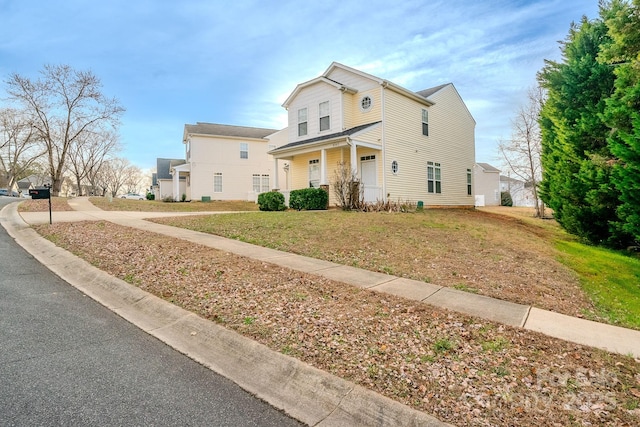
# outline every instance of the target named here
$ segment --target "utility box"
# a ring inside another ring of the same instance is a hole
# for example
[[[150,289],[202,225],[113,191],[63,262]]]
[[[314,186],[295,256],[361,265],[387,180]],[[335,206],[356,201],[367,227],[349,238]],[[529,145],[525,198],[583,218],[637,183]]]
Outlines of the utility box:
[[[35,189],[29,189],[29,195],[30,195],[32,199],[49,199],[50,197],[50,189],[48,188],[37,188]]]

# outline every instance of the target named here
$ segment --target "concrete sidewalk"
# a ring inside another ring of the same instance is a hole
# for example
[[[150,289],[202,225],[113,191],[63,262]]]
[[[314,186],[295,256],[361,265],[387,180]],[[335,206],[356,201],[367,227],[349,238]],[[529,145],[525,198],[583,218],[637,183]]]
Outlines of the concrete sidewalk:
[[[179,213],[163,212],[122,212],[102,211],[90,203],[87,198],[77,198],[69,201],[70,206],[78,211],[66,212],[54,212],[54,221],[74,221],[82,219],[104,220],[185,240],[311,274],[320,276],[352,285],[392,294],[424,302],[429,304],[512,326],[520,327],[572,342],[599,348],[612,352],[640,357],[640,331],[632,330],[573,317],[545,310],[417,281],[360,269],[253,245],[212,235],[144,221],[144,218],[207,214],[207,212]],[[31,224],[48,222],[48,213],[21,213],[24,220]],[[209,212],[218,214],[222,212]]]

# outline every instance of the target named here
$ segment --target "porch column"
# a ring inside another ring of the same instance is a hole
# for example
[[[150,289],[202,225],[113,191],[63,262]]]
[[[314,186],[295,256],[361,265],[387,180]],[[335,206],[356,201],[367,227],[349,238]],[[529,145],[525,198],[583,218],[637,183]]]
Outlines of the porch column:
[[[326,150],[322,148],[321,152],[320,167],[320,185],[328,185],[327,178],[326,155]]]
[[[273,185],[274,185],[272,189],[280,189],[279,184],[279,176],[278,165],[278,161],[275,157],[274,160],[274,172],[273,174],[274,178]]]
[[[176,201],[180,200],[180,196],[179,194],[180,190],[179,185],[179,171],[175,169],[174,168],[172,177],[173,183],[173,197],[174,201]]]
[[[351,169],[354,175],[358,177],[358,168],[357,151],[357,147],[356,142],[352,140],[351,142],[350,151],[350,161]]]

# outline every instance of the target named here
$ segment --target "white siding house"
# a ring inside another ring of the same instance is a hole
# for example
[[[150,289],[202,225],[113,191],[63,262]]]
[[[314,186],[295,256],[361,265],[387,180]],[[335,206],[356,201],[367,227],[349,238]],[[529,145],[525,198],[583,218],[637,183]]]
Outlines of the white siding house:
[[[499,206],[501,203],[500,174],[500,170],[487,163],[476,163],[474,167],[475,195],[476,206]]]
[[[156,172],[152,178],[152,191],[156,200],[162,200],[166,199],[173,200],[180,200],[182,194],[186,194],[186,179],[183,175],[178,182],[178,191],[176,192],[174,188],[173,176],[171,170],[176,166],[185,164],[185,159],[157,158]]]
[[[501,191],[510,193],[512,198],[513,206],[524,207],[535,207],[535,199],[531,185],[523,181],[502,175],[500,177],[500,183]]]
[[[197,123],[194,125],[188,124],[184,126],[183,140],[186,161],[180,165],[172,165],[171,171],[174,198],[178,201],[180,180],[185,179],[185,192],[187,200],[244,200],[255,201],[259,193],[273,189],[274,160],[267,152],[275,148],[275,144],[269,141],[268,136],[279,133],[274,129],[270,129],[207,123]],[[279,138],[276,134],[275,141]]]
[[[450,83],[417,92],[413,92],[391,82],[334,62],[321,76],[298,85],[283,104],[288,111],[288,142],[270,152],[279,163],[288,165],[288,188],[293,189],[330,185],[339,163],[347,164],[355,173],[363,188],[365,201],[422,201],[426,207],[451,206],[474,207],[474,196],[472,174],[475,161],[475,121],[454,86]],[[330,190],[330,203],[335,203],[334,196]],[[281,188],[278,175],[275,187]]]

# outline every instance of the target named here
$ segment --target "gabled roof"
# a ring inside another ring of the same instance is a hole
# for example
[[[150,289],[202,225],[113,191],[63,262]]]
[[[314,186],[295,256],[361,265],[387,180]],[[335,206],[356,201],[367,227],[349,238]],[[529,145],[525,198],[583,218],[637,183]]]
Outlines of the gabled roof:
[[[292,93],[288,97],[282,105],[284,108],[288,108],[291,101],[303,88],[308,87],[321,82],[328,84],[343,92],[345,92],[353,94],[359,92],[355,89],[351,88],[336,81],[328,78],[325,72],[325,75],[321,76],[305,82],[298,84]]]
[[[447,83],[441,85],[416,92],[419,95],[425,98],[428,98],[445,87],[453,83]]]
[[[487,163],[477,163],[477,165],[481,167],[485,172],[500,172],[500,170],[494,167]]]
[[[242,138],[261,139],[278,131],[277,129],[273,129],[249,127],[210,123],[198,122],[195,125],[185,124],[184,139],[186,141],[188,135],[195,135],[218,136]]]
[[[17,182],[17,185],[19,190],[24,190],[29,189],[34,185],[28,180],[21,180]]]
[[[348,129],[344,131],[326,135],[320,137],[312,138],[300,141],[293,142],[277,148],[268,153],[275,153],[286,150],[291,148],[324,141],[352,136],[369,128],[373,127],[382,122],[378,121],[372,123],[361,125]]]
[[[334,69],[339,68],[369,79],[381,85],[385,88],[395,91],[424,104],[429,105],[435,104],[426,97],[402,87],[392,82],[372,75],[336,62],[333,62],[325,72],[321,76],[297,85],[293,92],[289,96],[282,105],[285,109],[303,88],[310,86],[319,82],[323,82],[331,85],[344,92],[351,93],[357,93],[357,90],[349,87],[341,83],[329,78],[329,76]]]
[[[171,168],[186,163],[185,159],[175,159],[161,158],[157,158],[157,180],[166,179],[172,179],[172,175],[170,172]],[[179,179],[185,179],[184,176]]]

